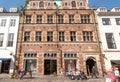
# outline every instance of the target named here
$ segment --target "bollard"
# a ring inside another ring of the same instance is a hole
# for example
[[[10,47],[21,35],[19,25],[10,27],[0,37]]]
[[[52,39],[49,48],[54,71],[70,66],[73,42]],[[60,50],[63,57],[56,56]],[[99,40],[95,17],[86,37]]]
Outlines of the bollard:
[[[14,74],[12,73],[10,73],[9,76],[12,80],[14,78]]]

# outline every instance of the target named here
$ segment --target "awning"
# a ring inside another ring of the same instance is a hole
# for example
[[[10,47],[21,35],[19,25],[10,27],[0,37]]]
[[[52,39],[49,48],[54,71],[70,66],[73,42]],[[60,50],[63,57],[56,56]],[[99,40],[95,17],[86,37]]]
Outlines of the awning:
[[[10,60],[10,58],[0,58],[0,60],[5,61],[6,60]]]
[[[120,64],[120,60],[112,60],[110,61],[114,64]]]

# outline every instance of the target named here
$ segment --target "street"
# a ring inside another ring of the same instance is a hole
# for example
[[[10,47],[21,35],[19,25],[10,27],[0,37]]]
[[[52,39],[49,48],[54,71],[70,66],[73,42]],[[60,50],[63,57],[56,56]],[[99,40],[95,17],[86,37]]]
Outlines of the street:
[[[52,76],[43,76],[35,77],[33,76],[30,80],[30,78],[26,76],[22,79],[10,79],[8,74],[0,74],[0,82],[105,82],[105,78],[96,78],[80,81],[82,80],[71,80],[67,77],[63,77],[57,76],[56,77]]]

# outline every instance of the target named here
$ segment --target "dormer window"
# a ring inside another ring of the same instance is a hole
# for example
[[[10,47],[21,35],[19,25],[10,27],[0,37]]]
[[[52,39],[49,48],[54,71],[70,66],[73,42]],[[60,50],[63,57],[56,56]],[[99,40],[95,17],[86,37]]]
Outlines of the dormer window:
[[[101,13],[102,12],[105,12],[107,10],[104,8],[100,8]]]
[[[39,5],[39,7],[44,7],[44,3],[42,2],[40,2]]]
[[[115,12],[120,12],[120,8],[115,8]]]
[[[74,1],[72,1],[72,7],[76,7],[76,2]]]

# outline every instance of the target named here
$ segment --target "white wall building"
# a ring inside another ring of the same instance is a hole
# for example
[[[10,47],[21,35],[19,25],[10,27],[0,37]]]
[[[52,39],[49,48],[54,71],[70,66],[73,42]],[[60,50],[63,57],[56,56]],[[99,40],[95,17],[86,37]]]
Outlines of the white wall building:
[[[97,12],[97,17],[98,23],[100,34],[100,36],[102,44],[102,49],[104,56],[105,65],[106,69],[110,69],[112,67],[116,65],[120,65],[120,7],[114,7],[114,8],[110,10],[106,10],[108,9],[104,7],[99,7],[96,12]]]
[[[18,31],[19,23],[20,14],[18,13],[18,9],[13,7],[14,8],[10,8],[9,12],[6,12],[4,8],[1,7],[0,10],[0,73],[12,73],[14,69],[15,56],[16,52],[17,40]]]

